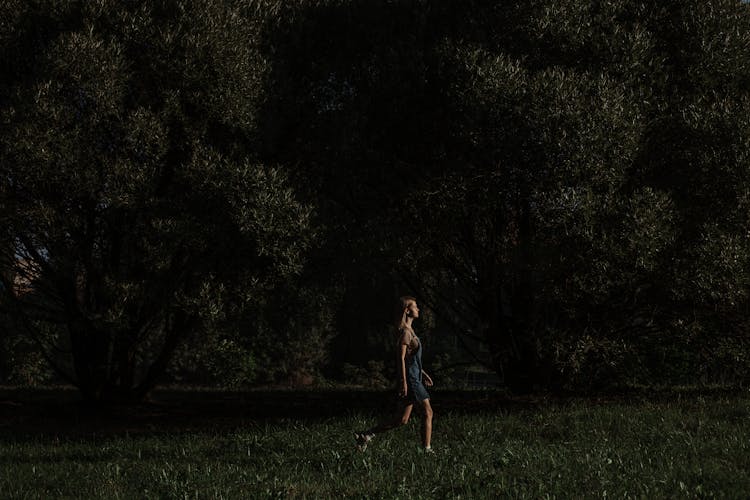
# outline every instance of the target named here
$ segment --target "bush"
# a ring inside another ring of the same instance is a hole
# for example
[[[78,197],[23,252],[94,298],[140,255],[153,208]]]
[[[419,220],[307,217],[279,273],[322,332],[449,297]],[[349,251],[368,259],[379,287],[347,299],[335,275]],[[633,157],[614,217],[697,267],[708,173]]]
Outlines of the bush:
[[[381,361],[369,360],[365,367],[346,363],[342,364],[342,375],[344,383],[374,389],[387,389],[390,385],[389,377],[386,374],[385,363]]]

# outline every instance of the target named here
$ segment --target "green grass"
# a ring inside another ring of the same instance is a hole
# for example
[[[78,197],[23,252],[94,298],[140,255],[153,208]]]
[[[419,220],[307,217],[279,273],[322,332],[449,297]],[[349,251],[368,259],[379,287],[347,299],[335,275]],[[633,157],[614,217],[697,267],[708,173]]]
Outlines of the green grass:
[[[253,424],[233,431],[161,433],[151,435],[95,437],[6,436],[0,439],[0,495],[4,498],[225,498],[290,497],[328,498],[341,496],[398,498],[571,497],[745,497],[750,489],[750,398],[742,395],[657,402],[595,404],[581,400],[495,414],[441,414],[439,401],[435,401],[434,456],[419,452],[419,420],[377,438],[364,454],[354,450],[351,432],[374,423],[374,416],[355,414],[312,421],[286,419]]]

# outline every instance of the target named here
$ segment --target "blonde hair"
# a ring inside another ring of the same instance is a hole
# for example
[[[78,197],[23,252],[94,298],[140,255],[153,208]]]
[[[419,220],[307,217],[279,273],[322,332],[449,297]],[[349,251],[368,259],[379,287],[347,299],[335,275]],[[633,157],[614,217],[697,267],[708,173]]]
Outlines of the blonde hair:
[[[406,324],[406,311],[408,306],[410,302],[416,302],[416,298],[409,296],[403,296],[398,299],[396,305],[396,309],[395,313],[394,324],[396,328],[396,332],[399,332]]]

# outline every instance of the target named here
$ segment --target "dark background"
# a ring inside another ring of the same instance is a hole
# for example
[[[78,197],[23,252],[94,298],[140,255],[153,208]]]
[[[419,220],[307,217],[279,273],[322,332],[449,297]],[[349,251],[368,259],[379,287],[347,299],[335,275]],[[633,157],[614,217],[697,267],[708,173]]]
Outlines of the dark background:
[[[73,384],[87,400],[138,400],[163,383],[242,389],[259,385],[387,387],[392,376],[394,303],[401,294],[416,295],[424,314],[415,327],[426,343],[425,361],[439,383],[456,387],[501,386],[510,392],[616,390],[623,387],[691,384],[743,386],[749,376],[748,319],[750,180],[750,12],[738,0],[639,2],[340,1],[70,1],[4,1],[0,27],[0,262],[2,269],[0,381],[10,385]]]

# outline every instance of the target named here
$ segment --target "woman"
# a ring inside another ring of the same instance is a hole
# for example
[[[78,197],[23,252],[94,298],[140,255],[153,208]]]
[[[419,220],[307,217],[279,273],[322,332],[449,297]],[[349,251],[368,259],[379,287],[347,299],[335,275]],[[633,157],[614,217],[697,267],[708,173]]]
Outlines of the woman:
[[[415,297],[405,296],[399,299],[396,325],[398,338],[397,345],[399,381],[399,415],[393,420],[382,423],[370,430],[355,434],[358,448],[363,452],[376,434],[407,424],[415,404],[421,406],[423,411],[422,443],[425,453],[432,453],[431,442],[433,411],[430,404],[430,397],[425,386],[431,387],[433,383],[431,378],[422,368],[422,344],[412,328],[412,321],[420,316]]]

